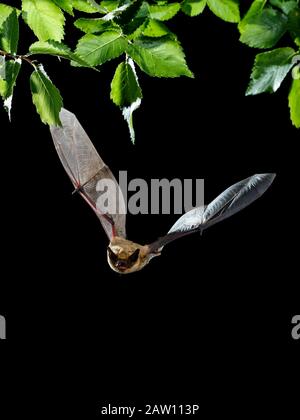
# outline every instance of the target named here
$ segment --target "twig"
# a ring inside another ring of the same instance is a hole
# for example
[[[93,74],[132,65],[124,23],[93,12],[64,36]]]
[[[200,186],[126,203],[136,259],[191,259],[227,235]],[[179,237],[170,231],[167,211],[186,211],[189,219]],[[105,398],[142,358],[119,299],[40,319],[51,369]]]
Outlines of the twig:
[[[17,55],[8,53],[2,50],[0,50],[0,55],[6,57],[13,59],[19,59],[28,63],[35,68],[36,68],[35,62],[37,61],[35,60],[31,60],[25,55]]]

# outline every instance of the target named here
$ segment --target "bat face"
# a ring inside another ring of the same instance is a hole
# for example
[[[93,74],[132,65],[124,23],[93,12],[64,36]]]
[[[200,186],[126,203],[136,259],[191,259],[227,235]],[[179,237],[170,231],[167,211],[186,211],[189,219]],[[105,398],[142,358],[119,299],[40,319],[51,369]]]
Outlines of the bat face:
[[[148,246],[143,246],[133,242],[120,237],[115,236],[112,240],[109,245],[107,251],[107,256],[108,262],[111,268],[115,271],[121,274],[125,274],[134,272],[140,270],[147,265],[151,258],[155,256],[155,254],[150,253]]]

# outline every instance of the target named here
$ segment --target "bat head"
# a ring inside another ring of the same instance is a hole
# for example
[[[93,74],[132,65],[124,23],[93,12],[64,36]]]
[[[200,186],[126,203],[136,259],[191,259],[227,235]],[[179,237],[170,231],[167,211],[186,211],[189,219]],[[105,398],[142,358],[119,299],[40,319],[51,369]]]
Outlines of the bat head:
[[[115,271],[121,274],[125,274],[130,273],[137,271],[141,269],[149,262],[152,257],[147,246],[143,246],[119,237],[114,237],[108,247],[107,252],[107,256],[108,262],[111,268]]]

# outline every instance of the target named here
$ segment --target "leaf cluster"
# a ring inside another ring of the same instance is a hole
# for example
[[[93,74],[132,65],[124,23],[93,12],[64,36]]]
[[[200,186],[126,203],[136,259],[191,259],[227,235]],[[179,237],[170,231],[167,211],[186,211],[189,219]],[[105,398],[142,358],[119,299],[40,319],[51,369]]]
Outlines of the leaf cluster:
[[[255,95],[264,92],[275,93],[289,73],[292,82],[288,100],[292,122],[298,129],[300,125],[300,51],[300,15],[299,0],[253,0],[249,10],[241,17],[239,0],[186,0],[182,1],[106,0],[100,2],[92,0],[21,0],[19,9],[0,2],[0,94],[10,118],[13,93],[21,67],[25,62],[33,66],[30,81],[33,102],[43,122],[52,125],[60,125],[59,113],[63,103],[59,90],[54,85],[41,63],[31,57],[44,54],[68,60],[72,66],[98,69],[110,60],[117,60],[116,69],[111,82],[111,99],[121,110],[129,128],[131,139],[134,143],[133,112],[141,105],[142,91],[138,78],[138,72],[143,72],[152,77],[172,78],[182,76],[195,77],[188,66],[183,49],[176,35],[168,28],[168,21],[180,12],[192,17],[198,16],[206,10],[211,12],[219,18],[230,23],[237,24],[241,42],[253,48],[267,50],[257,53],[246,94]],[[29,26],[37,38],[24,55],[19,52],[18,47],[21,21]],[[74,51],[64,42],[66,19],[69,19],[78,31],[77,45]],[[286,39],[291,45],[281,45],[282,39]]]

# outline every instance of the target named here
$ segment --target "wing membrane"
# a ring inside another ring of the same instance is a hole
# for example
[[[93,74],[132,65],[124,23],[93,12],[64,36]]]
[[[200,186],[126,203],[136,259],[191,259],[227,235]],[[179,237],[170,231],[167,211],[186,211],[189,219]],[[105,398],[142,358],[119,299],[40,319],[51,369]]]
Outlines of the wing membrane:
[[[154,252],[160,249],[165,245],[174,240],[197,231],[201,231],[233,215],[244,208],[249,205],[261,196],[270,186],[275,178],[275,174],[257,174],[243,180],[235,184],[228,188],[209,204],[205,207],[194,208],[179,218],[169,231],[168,234],[149,245],[151,251]]]
[[[63,108],[60,113],[60,118],[62,123],[62,127],[50,127],[50,129],[56,150],[63,165],[74,186],[93,209],[99,218],[109,239],[116,235],[126,237],[126,209],[123,196],[117,182],[109,168],[103,161],[83,128],[74,114]],[[114,193],[109,198],[115,205],[111,207],[116,209],[116,213],[108,214],[106,209],[98,199],[102,192],[97,190],[98,182],[104,179],[108,179],[115,185]]]

